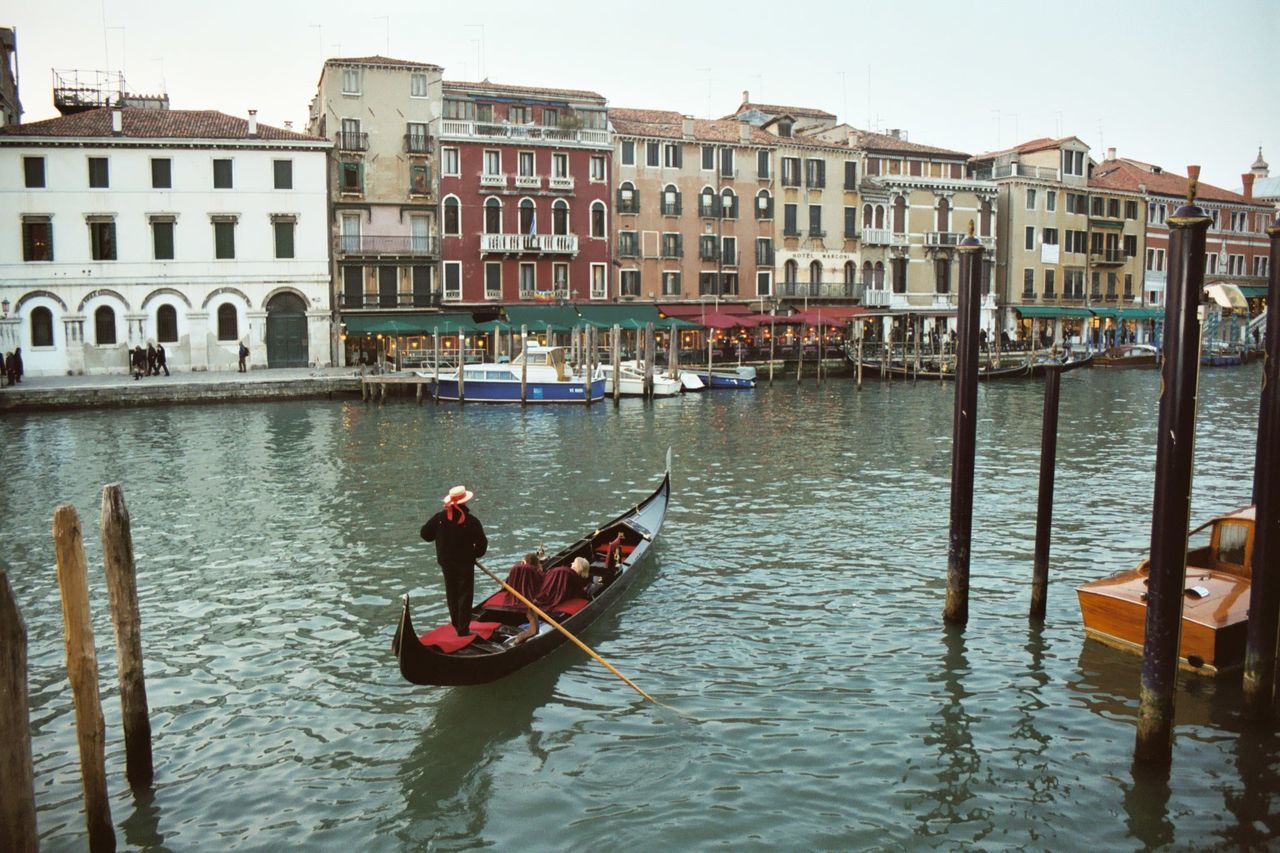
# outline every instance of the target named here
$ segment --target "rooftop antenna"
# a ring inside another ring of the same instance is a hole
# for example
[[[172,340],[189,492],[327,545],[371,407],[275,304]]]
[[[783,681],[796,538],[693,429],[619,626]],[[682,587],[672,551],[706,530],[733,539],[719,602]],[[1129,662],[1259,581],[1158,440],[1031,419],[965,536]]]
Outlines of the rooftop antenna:
[[[485,45],[485,25],[481,23],[479,24],[468,24],[464,26],[467,28],[475,28],[479,29],[479,41],[477,55],[477,75],[478,79],[488,79],[487,74],[486,54]]]
[[[842,114],[846,122],[848,120],[847,87],[846,71],[843,71],[838,72],[842,82]]]
[[[167,82],[165,77],[164,64],[164,56],[152,58],[151,61],[159,63],[160,67],[161,93],[167,93]]]
[[[1099,143],[1101,151],[1105,152],[1105,139],[1103,131],[1103,122],[1099,118],[1098,123]]]
[[[110,67],[109,51],[109,47],[106,20],[105,5],[105,0],[101,0],[101,20],[103,29],[104,47],[104,68],[109,71]]]
[[[325,58],[324,55],[322,24],[313,24],[308,27],[318,30],[317,31],[319,54],[321,62],[323,63]]]
[[[993,109],[992,113],[995,119],[997,126],[997,142],[994,150],[998,151],[1002,149],[1001,132],[1001,111],[998,109]]]
[[[390,31],[389,24],[390,16],[385,15],[383,16],[374,16],[371,20],[383,20],[385,25],[385,39],[384,56],[390,57],[390,50],[389,45]]]
[[[126,36],[125,25],[105,27],[106,30],[119,30],[121,35],[121,53],[122,55],[120,69],[121,87],[120,96],[123,98],[125,85],[124,81],[127,75],[127,53],[125,36]]]
[[[705,67],[698,70],[705,71],[707,74],[707,81],[708,103],[706,115],[707,119],[712,119],[712,67]]]
[[[872,86],[872,79],[871,66],[867,65],[867,124],[868,130],[871,130],[872,100],[871,96]]]
[[[1056,137],[1061,139],[1062,135],[1062,111],[1056,111]]]

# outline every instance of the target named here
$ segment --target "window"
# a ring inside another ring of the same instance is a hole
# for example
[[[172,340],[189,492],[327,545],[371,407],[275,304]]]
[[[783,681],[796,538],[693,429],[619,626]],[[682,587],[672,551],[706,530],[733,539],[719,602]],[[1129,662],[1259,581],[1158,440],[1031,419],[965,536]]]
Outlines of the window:
[[[619,231],[618,236],[617,253],[619,257],[636,257],[638,253],[637,231]]]
[[[714,217],[718,214],[717,203],[717,197],[710,186],[703,188],[698,198],[699,204],[699,217]]]
[[[542,124],[546,127],[559,127],[560,115],[558,108],[543,107],[542,112]]]
[[[682,239],[683,235],[677,232],[666,232],[662,234],[661,253],[662,257],[670,259],[683,257]]]
[[[794,260],[788,260],[784,265],[784,283],[789,284],[796,284],[798,277],[798,263]],[[870,263],[868,260],[867,264],[868,270],[870,267]]]
[[[1079,269],[1073,270],[1064,270],[1064,287],[1063,296],[1071,298],[1084,298],[1084,271]]]
[[[847,191],[855,191],[857,188],[857,165],[856,161],[845,161],[844,166],[844,189]]]
[[[821,237],[826,235],[822,228],[822,209],[820,205],[809,205],[808,213],[809,223],[808,233],[810,237]]]
[[[39,156],[23,157],[25,188],[45,188],[45,166],[44,157]]]
[[[1107,282],[1107,297],[1116,297],[1117,275],[1113,272],[1109,272]]]
[[[451,196],[444,200],[443,211],[443,224],[444,234],[448,236],[461,236],[460,203],[457,197]]]
[[[428,97],[428,79],[426,73],[418,72],[412,72],[410,75],[410,96],[420,98]]]
[[[502,295],[502,262],[486,262],[485,267],[485,297],[488,299],[500,299]]]
[[[110,217],[89,217],[88,224],[90,234],[91,254],[92,260],[117,260],[115,225],[114,219]]]
[[[363,164],[359,162],[344,162],[339,163],[340,175],[340,192],[358,194],[363,192],[363,182],[362,178]]]
[[[756,238],[756,261],[757,265],[768,266],[772,266],[774,262],[774,252],[772,239],[768,237]]]
[[[1037,190],[1033,188],[1028,188],[1026,191],[1026,210],[1036,210]]]
[[[275,189],[293,189],[293,183],[292,160],[273,160],[273,184]]]
[[[30,334],[33,347],[54,347],[53,320],[51,310],[43,306],[33,308],[30,314]]]
[[[1111,198],[1107,200],[1107,216],[1110,218],[1120,218],[1120,200],[1115,198]]]
[[[1091,294],[1093,298],[1097,298],[1101,296],[1100,273],[1096,271],[1091,273]]]
[[[681,273],[677,271],[663,271],[661,285],[662,289],[662,295],[667,296],[680,295],[681,291]]]
[[[756,198],[755,215],[757,219],[773,219],[773,200],[771,195],[768,190],[760,190],[757,194]]]
[[[940,294],[950,293],[950,261],[946,258],[940,258],[935,261],[936,283],[936,292]]]
[[[443,98],[443,117],[446,119],[451,119],[471,121],[476,118],[475,103],[470,101],[452,98]]]
[[[641,294],[641,274],[639,270],[621,270],[619,281],[619,296],[639,297]]]
[[[1133,293],[1133,277],[1131,273],[1126,273],[1124,276],[1124,296],[1127,298],[1132,297]]]
[[[24,216],[22,220],[24,261],[53,261],[53,252],[51,219],[47,216]]]
[[[296,222],[295,217],[273,217],[274,249],[276,259],[291,259],[295,257],[295,232]]]
[[[1126,256],[1130,258],[1135,257],[1137,252],[1137,236],[1132,234],[1123,236],[1123,249]]]
[[[806,176],[806,185],[811,188],[821,188],[825,187],[825,164],[824,160],[811,158],[806,160],[805,166]]]
[[[590,270],[590,297],[594,299],[603,299],[607,297],[607,264],[602,264],[592,263]]]
[[[500,234],[502,230],[501,227],[501,212],[502,208],[501,201],[496,198],[488,198],[484,204],[484,234]]]
[[[235,220],[231,218],[214,218],[215,259],[235,259]]]
[[[501,152],[497,150],[485,150],[483,153],[483,174],[489,176],[502,175],[501,158]]]
[[[726,265],[737,265],[736,248],[736,237],[724,236],[721,241],[721,255],[722,263]]]
[[[342,250],[346,252],[358,252],[361,248],[361,222],[359,214],[342,214],[341,219],[341,240]]]
[[[702,260],[716,260],[718,247],[715,235],[701,235],[699,241],[699,258]]]
[[[1055,297],[1055,282],[1056,270],[1052,268],[1046,268],[1044,271],[1044,284],[1043,295],[1048,298]]]
[[[1035,247],[1035,226],[1025,226],[1025,241],[1024,246],[1025,250],[1032,251]]]
[[[635,143],[631,140],[623,140],[621,143],[621,165],[626,166],[635,166]]]
[[[606,180],[606,173],[605,158],[600,155],[593,155],[590,160],[590,169],[589,176],[591,181],[601,182]]]
[[[681,214],[681,194],[674,184],[668,184],[663,189],[660,201],[660,211],[663,216],[675,216]]]
[[[172,167],[172,161],[168,158],[153,158],[150,160],[152,188],[161,189],[167,189],[172,188],[172,179],[171,175]]]
[[[759,150],[757,153],[757,175],[759,179],[767,179],[771,177],[771,163],[770,152],[767,150]]]
[[[239,339],[238,326],[238,317],[235,305],[223,302],[217,309],[217,333],[219,341],[233,341]]]
[[[788,203],[784,205],[784,226],[783,230],[784,236],[799,236],[797,220],[797,205]]]
[[[1084,176],[1084,152],[1063,150],[1062,153],[1062,171],[1064,175]]]
[[[176,343],[178,339],[177,312],[173,305],[163,304],[158,307],[156,318],[157,338],[160,343]]]
[[[107,345],[113,345],[117,343],[115,313],[111,307],[101,306],[95,310],[94,315],[95,343],[100,346]]]
[[[361,92],[361,80],[360,69],[354,68],[343,68],[342,89],[342,94],[347,95],[359,95]]]
[[[646,142],[646,166],[651,167],[659,167],[661,160],[661,148],[659,142]]]
[[[561,153],[553,153],[551,162],[552,164],[552,177],[557,178],[568,178],[568,158],[567,154]]]
[[[680,144],[676,143],[666,143],[662,145],[663,155],[663,166],[667,168],[682,168],[682,148]]]
[[[893,293],[906,293],[907,289],[907,267],[908,259],[900,257],[891,259],[892,270],[891,273],[892,281],[891,285]]]
[[[429,166],[425,163],[411,163],[409,169],[410,176],[409,193],[412,195],[430,195],[430,171]]]
[[[942,232],[948,232],[951,230],[950,225],[950,217],[951,207],[947,198],[940,198],[937,203],[936,219],[937,231]]]
[[[784,157],[781,159],[782,165],[782,169],[781,182],[783,186],[800,186],[800,161],[798,157]]]
[[[531,121],[530,108],[526,106],[517,106],[513,105],[508,108],[508,120],[513,124],[529,124]]]
[[[526,198],[520,201],[518,210],[519,222],[519,229],[521,234],[532,235],[536,233],[536,210],[534,202],[530,199]]]
[[[1159,272],[1164,270],[1165,249],[1147,248],[1147,254],[1146,269],[1150,271]]]
[[[992,236],[993,206],[991,200],[982,200],[980,210],[980,217],[979,232],[980,236]]]
[[[1125,200],[1125,211],[1124,218],[1128,220],[1136,220],[1138,216],[1138,205],[1137,201],[1131,200]]]
[[[153,255],[155,260],[170,260],[174,258],[174,229],[175,219],[170,216],[153,216],[150,221],[152,226],[153,246]]]
[[[569,232],[568,225],[569,207],[567,202],[562,199],[558,199],[553,202],[552,211],[552,233],[555,235],[567,235]]]
[[[569,273],[570,267],[568,263],[557,262],[552,264],[553,280],[552,284],[553,291],[567,296],[569,293]]]
[[[877,176],[881,174],[881,162],[879,158],[869,158],[867,160],[867,174],[870,176]]]
[[[716,294],[720,292],[718,284],[718,277],[716,272],[703,272],[699,274],[699,295],[705,295]]]
[[[1046,245],[1058,245],[1058,228],[1043,228],[1042,237],[1042,243]]]
[[[461,283],[461,261],[445,261],[444,266],[443,299],[447,301],[460,301],[462,296]]]
[[[617,209],[619,213],[639,213],[639,202],[638,193],[634,186],[631,182],[623,182],[620,186],[618,192]]]
[[[844,207],[844,237],[847,239],[854,239],[857,235],[856,227],[857,219],[857,207]]]
[[[732,189],[726,188],[721,192],[721,215],[727,219],[737,219],[737,198]]]
[[[720,167],[719,174],[723,177],[729,177],[731,178],[736,176],[736,166],[735,153],[734,149],[726,147],[720,147]]]
[[[1057,192],[1052,190],[1047,190],[1045,199],[1047,212],[1056,212],[1056,200]]]
[[[109,187],[109,175],[108,158],[104,157],[88,157],[88,179],[90,188],[105,188]]]
[[[713,171],[715,167],[715,146],[703,145],[701,148],[701,170]]]
[[[1024,276],[1023,298],[1029,298],[1034,297],[1035,293],[1034,288],[1034,269],[1028,268],[1024,270]]]
[[[407,122],[406,127],[406,150],[410,153],[426,154],[430,152],[431,146],[427,124],[422,122]]]
[[[212,161],[213,169],[213,187],[219,189],[229,189],[233,187],[232,168],[232,159],[219,158]]]
[[[761,270],[756,272],[756,296],[769,296],[772,292],[772,270]]]
[[[447,176],[451,176],[455,177],[460,176],[459,159],[459,149],[452,147],[444,147],[441,152],[442,158],[442,173]]]
[[[602,202],[597,201],[592,203],[591,209],[590,230],[590,237],[603,240],[606,236],[606,209]]]

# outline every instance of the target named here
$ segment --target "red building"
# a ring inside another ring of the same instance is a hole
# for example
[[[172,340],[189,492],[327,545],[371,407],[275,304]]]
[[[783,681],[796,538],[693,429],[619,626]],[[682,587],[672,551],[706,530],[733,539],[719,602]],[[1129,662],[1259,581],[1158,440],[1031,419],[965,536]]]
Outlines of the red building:
[[[605,99],[594,92],[445,81],[443,88],[440,168],[442,291],[444,303],[476,307],[566,299],[573,301],[606,301],[615,295],[610,284],[612,154]]]

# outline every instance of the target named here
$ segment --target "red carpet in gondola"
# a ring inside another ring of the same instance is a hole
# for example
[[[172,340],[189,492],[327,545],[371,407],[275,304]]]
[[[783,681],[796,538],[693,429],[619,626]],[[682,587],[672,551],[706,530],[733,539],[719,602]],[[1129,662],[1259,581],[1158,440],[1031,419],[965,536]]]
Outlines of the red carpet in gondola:
[[[470,626],[471,634],[460,638],[452,625],[445,625],[425,634],[421,635],[420,640],[423,645],[434,645],[446,654],[451,654],[467,646],[477,638],[488,640],[501,623],[471,621]]]

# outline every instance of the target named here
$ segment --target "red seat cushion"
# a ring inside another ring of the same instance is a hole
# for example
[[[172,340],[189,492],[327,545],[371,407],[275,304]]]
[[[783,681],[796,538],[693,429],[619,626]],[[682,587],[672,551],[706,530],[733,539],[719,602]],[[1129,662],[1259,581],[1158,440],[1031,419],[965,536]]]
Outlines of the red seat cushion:
[[[618,547],[625,556],[633,552],[636,546],[632,544],[623,544]],[[595,551],[599,553],[607,553],[609,548],[609,542],[596,547]]]
[[[451,624],[442,626],[420,636],[420,641],[423,645],[436,646],[443,653],[450,654],[464,648],[471,643],[478,637],[488,640],[501,623],[472,621],[469,626],[472,633],[460,638]]]
[[[572,615],[578,612],[589,603],[589,599],[578,597],[564,600],[555,606],[554,613],[565,615]]]

